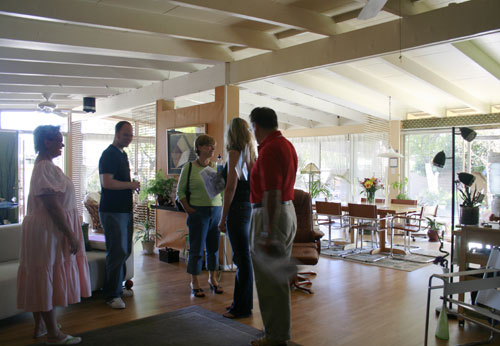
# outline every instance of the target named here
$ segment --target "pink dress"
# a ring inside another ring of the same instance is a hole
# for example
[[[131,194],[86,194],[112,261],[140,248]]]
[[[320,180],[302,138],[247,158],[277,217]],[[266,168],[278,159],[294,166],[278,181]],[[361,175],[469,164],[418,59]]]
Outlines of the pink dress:
[[[69,178],[63,173],[61,169],[48,160],[42,160],[35,163],[30,185],[27,215],[24,219],[22,227],[23,232],[17,281],[17,302],[18,308],[29,312],[50,311],[56,306],[64,306],[80,302],[81,297],[87,297],[91,295],[90,278],[80,219],[76,206],[74,186]],[[76,255],[69,254],[69,241],[56,226],[44,207],[40,195],[56,194],[64,210],[64,214],[76,238],[80,244],[80,249]]]

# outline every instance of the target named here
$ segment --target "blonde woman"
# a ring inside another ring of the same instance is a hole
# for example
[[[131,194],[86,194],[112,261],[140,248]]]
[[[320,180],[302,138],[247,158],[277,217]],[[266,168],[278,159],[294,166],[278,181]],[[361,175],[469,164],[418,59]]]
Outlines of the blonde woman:
[[[208,135],[200,135],[195,141],[194,145],[198,159],[183,166],[177,188],[177,196],[188,216],[187,223],[189,235],[189,251],[187,271],[191,276],[191,291],[194,296],[199,298],[206,297],[198,279],[202,269],[202,262],[204,250],[206,247],[206,262],[209,273],[209,284],[210,290],[217,294],[222,294],[223,290],[217,281],[215,271],[218,266],[218,254],[220,233],[217,227],[221,214],[222,199],[219,193],[213,199],[209,197],[200,174],[202,170],[208,166],[214,166],[210,159],[214,157],[215,143],[214,138]],[[187,193],[187,184],[189,178],[189,192]]]
[[[252,135],[247,122],[240,118],[234,118],[230,123],[226,135],[226,148],[228,152],[226,185],[221,220],[218,228],[223,232],[227,232],[233,251],[233,261],[237,267],[233,300],[231,305],[223,316],[229,318],[238,318],[250,316],[253,306],[253,274],[249,246],[249,229],[251,213],[249,175],[256,158]]]

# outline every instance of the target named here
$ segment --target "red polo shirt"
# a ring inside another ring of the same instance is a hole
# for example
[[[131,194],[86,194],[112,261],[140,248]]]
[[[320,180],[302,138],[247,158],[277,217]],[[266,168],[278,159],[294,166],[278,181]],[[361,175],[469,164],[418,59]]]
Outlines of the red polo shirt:
[[[271,190],[281,190],[282,197],[282,201],[294,200],[294,187],[298,163],[297,154],[292,144],[282,135],[280,131],[275,131],[267,136],[258,147],[258,158],[252,168],[250,181],[251,199],[251,203],[262,203],[264,192]]]

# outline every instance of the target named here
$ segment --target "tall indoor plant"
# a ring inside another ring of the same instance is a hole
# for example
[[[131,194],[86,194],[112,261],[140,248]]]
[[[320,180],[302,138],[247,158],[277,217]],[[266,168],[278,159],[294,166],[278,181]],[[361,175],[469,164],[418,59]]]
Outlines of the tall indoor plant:
[[[482,203],[484,199],[484,194],[478,192],[475,187],[472,193],[469,186],[464,185],[464,188],[458,188],[459,193],[462,199],[462,203],[460,205],[460,224],[469,225],[475,225],[479,223],[479,207]]]

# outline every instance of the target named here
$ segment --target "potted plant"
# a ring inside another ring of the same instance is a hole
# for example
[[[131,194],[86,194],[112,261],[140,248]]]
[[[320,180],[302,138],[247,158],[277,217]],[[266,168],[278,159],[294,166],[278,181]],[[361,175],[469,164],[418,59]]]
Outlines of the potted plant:
[[[408,195],[406,193],[406,186],[408,182],[408,178],[406,177],[401,181],[394,181],[391,185],[392,189],[398,191],[398,193],[396,197],[396,199],[401,200],[406,200],[410,199]]]
[[[429,242],[438,242],[439,240],[439,232],[445,224],[438,222],[434,219],[427,217],[426,216],[428,226],[427,237],[428,235]]]
[[[175,199],[174,193],[175,194],[174,188],[176,183],[177,182],[175,178],[167,178],[166,175],[161,168],[156,174],[154,179],[148,182],[147,186],[144,190],[146,194],[155,196],[157,206],[169,206],[173,207]]]
[[[141,240],[143,249],[147,255],[153,254],[156,240],[161,239],[161,234],[157,233],[155,229],[151,225],[149,221],[149,216],[145,221],[141,222],[139,226],[135,232],[135,239],[134,237],[135,242]]]
[[[317,180],[313,180],[310,185],[310,191],[311,199],[314,199],[313,200],[317,198],[322,194],[327,198],[331,198],[330,188],[329,190],[330,186],[328,183],[323,184],[319,178]]]
[[[464,185],[464,189],[458,188],[459,193],[462,199],[462,203],[460,206],[460,224],[469,225],[475,225],[479,223],[479,207],[482,203],[485,195],[477,191],[476,187],[472,193],[469,186]]]

